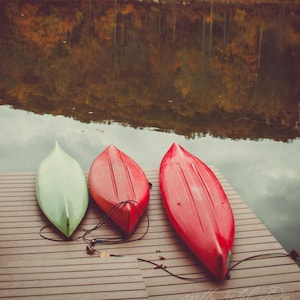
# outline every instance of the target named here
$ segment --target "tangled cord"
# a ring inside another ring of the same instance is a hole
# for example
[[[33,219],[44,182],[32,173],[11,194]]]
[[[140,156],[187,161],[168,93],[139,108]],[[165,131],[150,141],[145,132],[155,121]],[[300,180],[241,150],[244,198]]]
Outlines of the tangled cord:
[[[84,242],[93,246],[97,243],[108,244],[115,244],[140,240],[148,233],[150,225],[149,217],[147,213],[146,208],[135,200],[127,200],[118,203],[111,208],[102,218],[98,224],[91,229],[84,229],[80,227],[78,229],[84,232],[81,236],[67,238],[65,237],[59,238],[61,239],[47,237],[43,232],[47,228],[53,227],[50,223],[40,228],[39,235],[44,239],[57,242],[68,241],[73,241],[83,238]],[[93,239],[91,240],[87,239],[87,236],[97,229],[101,228],[110,217],[121,207],[128,204],[134,207],[138,215],[139,222],[140,221],[144,213],[147,220],[147,224],[146,231],[138,238],[131,240],[129,239],[132,234],[124,237],[100,238]],[[142,213],[140,212],[139,207],[142,211]]]
[[[88,254],[92,254],[91,252],[100,252],[94,248],[95,244],[99,243],[104,244],[116,244],[132,242],[137,241],[143,239],[146,234],[148,233],[150,225],[149,217],[145,207],[136,201],[134,200],[127,200],[118,203],[111,208],[105,215],[98,224],[91,229],[85,231],[82,237],[84,241],[87,245],[87,250]],[[88,239],[87,236],[96,230],[102,227],[107,219],[111,217],[118,209],[127,204],[133,206],[137,213],[139,221],[140,221],[144,213],[146,218],[147,224],[145,232],[139,237],[134,239],[130,239],[133,233],[124,237],[102,238],[98,238]],[[141,214],[139,208],[143,209]]]

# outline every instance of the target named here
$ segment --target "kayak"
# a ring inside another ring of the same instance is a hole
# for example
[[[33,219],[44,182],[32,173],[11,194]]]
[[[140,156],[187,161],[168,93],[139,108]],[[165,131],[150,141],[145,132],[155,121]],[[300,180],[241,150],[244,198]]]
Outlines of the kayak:
[[[76,160],[75,160],[61,148],[56,141],[55,144],[51,152],[44,158],[39,167],[36,178],[36,195],[39,206],[44,214],[48,219],[65,237],[70,238],[82,220],[87,210],[89,198],[88,193],[88,189],[85,174]]]
[[[234,236],[234,220],[232,210],[225,193],[219,181],[212,171],[205,163],[176,143],[173,143],[162,159],[159,172],[159,181],[162,198],[169,220],[175,230],[190,249],[214,276],[220,280],[224,279],[228,271],[233,246]]]
[[[96,203],[112,220],[122,231],[126,236],[130,236],[135,230],[139,221],[146,210],[149,200],[150,193],[148,181],[143,171],[137,163],[114,145],[109,145],[106,149],[97,156],[91,165],[88,178],[88,182],[91,195]]]

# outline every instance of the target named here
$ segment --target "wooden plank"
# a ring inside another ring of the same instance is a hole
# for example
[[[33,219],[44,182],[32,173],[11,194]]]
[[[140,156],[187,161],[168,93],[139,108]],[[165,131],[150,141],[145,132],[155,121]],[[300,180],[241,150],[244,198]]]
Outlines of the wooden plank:
[[[100,294],[113,292],[115,299],[131,298],[136,299],[147,298],[147,294],[144,283],[138,263],[133,257],[104,258],[106,259],[93,257],[93,259],[83,260],[73,260],[69,259],[61,260],[47,260],[43,259],[37,260],[22,260],[2,261],[0,272],[0,298],[16,297],[33,297],[41,295],[50,295],[71,298],[78,293],[98,293],[100,299],[102,299]],[[114,296],[110,294],[109,297]]]
[[[170,225],[163,207],[160,195],[157,170],[150,170],[145,172],[152,185],[148,210],[150,226],[146,235],[142,240],[116,245],[97,245],[96,248],[102,251],[109,251],[122,257],[113,257],[103,260],[96,256],[88,256],[85,250],[86,245],[83,240],[55,242],[43,239],[39,235],[40,228],[47,224],[47,220],[40,211],[35,198],[34,183],[35,177],[34,173],[0,174],[0,298],[59,299],[63,298],[72,299],[143,299],[147,298],[162,299],[200,299],[248,298],[255,299],[266,297],[285,297],[289,299],[298,299],[300,291],[300,277],[299,267],[288,257],[270,257],[248,260],[238,265],[231,273],[231,279],[220,282],[216,282],[202,265],[178,237]],[[231,204],[234,213],[236,228],[235,241],[232,259],[232,265],[252,255],[276,253],[286,253],[282,247],[217,170],[213,168],[222,184]],[[104,215],[92,201],[80,228],[89,229],[96,225]],[[109,220],[101,229],[91,234],[90,238],[118,235],[118,231]],[[154,262],[171,272],[187,277],[201,280],[201,282],[187,281],[170,276],[162,269],[158,269],[149,263],[137,260],[139,258]],[[147,230],[147,219],[144,217],[132,239],[139,237]],[[50,238],[58,238],[57,234],[49,227],[42,232]],[[74,236],[80,236],[83,232],[78,230]]]
[[[172,299],[179,300],[189,300],[193,299],[197,300],[216,299],[261,299],[284,299],[295,300],[299,299],[300,292],[297,291],[295,285],[287,284],[284,283],[276,286],[260,286],[253,288],[252,287],[246,288],[226,289],[222,289],[212,288],[208,290],[200,291],[196,292],[180,293],[172,295]],[[150,299],[168,300],[170,296],[168,295],[160,295],[158,296],[152,295]]]

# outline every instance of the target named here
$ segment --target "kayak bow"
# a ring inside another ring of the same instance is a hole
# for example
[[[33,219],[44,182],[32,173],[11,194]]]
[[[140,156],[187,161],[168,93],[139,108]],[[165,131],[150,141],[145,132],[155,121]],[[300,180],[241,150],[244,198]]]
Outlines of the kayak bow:
[[[215,175],[206,164],[174,142],[161,161],[159,182],[163,200],[170,222],[179,235],[187,245],[214,276],[219,279],[224,279],[227,273],[232,252],[234,237],[234,221],[232,211],[226,195],[221,185]]]
[[[72,235],[82,220],[87,210],[89,198],[86,178],[83,171],[77,161],[75,160],[65,152],[62,149],[56,141],[53,149],[41,163],[38,170],[36,178],[36,195],[38,203],[42,211],[51,223],[62,233],[68,238]]]
[[[110,217],[128,237],[134,232],[139,221],[146,210],[149,200],[150,193],[148,181],[143,171],[137,163],[127,155],[113,145],[110,145],[96,157],[90,168],[89,177],[89,189],[94,200],[101,209],[110,216]]]

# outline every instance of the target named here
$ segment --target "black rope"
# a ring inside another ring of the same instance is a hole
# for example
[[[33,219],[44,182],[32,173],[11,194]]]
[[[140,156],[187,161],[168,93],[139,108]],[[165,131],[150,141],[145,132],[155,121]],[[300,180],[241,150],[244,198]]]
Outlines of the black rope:
[[[148,233],[150,225],[149,217],[145,207],[138,202],[134,200],[128,200],[120,202],[112,207],[105,215],[98,224],[91,229],[90,230],[86,230],[82,237],[86,244],[90,244],[89,245],[91,249],[95,244],[99,243],[104,244],[115,244],[131,242],[137,241],[143,239],[146,234]],[[147,220],[147,226],[145,232],[139,237],[135,239],[130,239],[130,237],[134,234],[132,233],[124,237],[118,237],[120,238],[115,237],[111,238],[100,238],[88,239],[87,236],[104,225],[105,221],[113,215],[115,211],[127,204],[129,204],[133,206],[138,214],[139,219],[139,221],[142,217],[144,213]],[[141,214],[138,208],[140,208],[144,211]]]
[[[83,238],[83,240],[87,243],[88,243],[92,242],[85,237],[93,231],[99,229],[104,224],[106,220],[110,218],[111,216],[119,207],[128,203],[133,205],[135,209],[136,209],[139,216],[139,220],[140,220],[142,216],[137,208],[138,205],[143,211],[144,212],[147,219],[147,225],[146,232],[141,236],[137,239],[133,240],[129,240],[127,239],[131,236],[128,236],[124,238],[116,238],[100,239],[96,242],[106,243],[104,244],[110,243],[112,244],[117,243],[121,243],[126,241],[128,242],[140,240],[148,233],[150,225],[149,217],[147,213],[146,208],[138,202],[134,200],[127,200],[118,203],[111,208],[108,213],[106,213],[99,223],[94,227],[93,228],[88,230],[84,229],[80,229],[80,230],[85,232],[80,236],[74,238],[72,237],[67,238],[65,236],[60,239],[52,238],[48,237],[43,234],[43,232],[46,228],[53,227],[52,224],[48,224],[42,227],[39,232],[40,237],[41,237],[47,240],[57,242],[70,241],[74,241]],[[152,183],[148,180],[148,185],[151,190],[152,187]]]
[[[230,274],[229,272],[233,270],[235,268],[240,264],[249,260],[253,260],[260,259],[269,258],[286,257],[290,257],[295,261],[300,261],[299,258],[299,254],[294,250],[293,250],[289,252],[291,253],[276,253],[278,252],[271,253],[267,253],[250,256],[241,260],[237,262],[228,269],[227,276],[226,274],[227,279],[230,279]]]
[[[59,242],[70,241],[74,241],[82,238],[84,236],[82,235],[81,235],[77,237],[72,237],[66,238],[68,237],[63,237],[59,239],[55,238],[51,238],[44,235],[43,231],[48,228],[55,228],[51,225],[53,224],[48,224],[42,227],[41,228],[39,232],[40,237],[42,237],[42,238],[50,241]],[[87,231],[84,229],[79,228],[79,230],[83,231]],[[56,227],[55,229],[57,230]]]
[[[167,267],[161,264],[156,263],[150,260],[143,259],[141,258],[137,258],[138,261],[145,262],[151,264],[155,266],[155,269],[161,269],[170,275],[174,277],[182,280],[196,282],[200,282],[204,281],[208,279],[208,277],[204,277],[198,278],[187,277],[180,275],[174,273],[168,270]]]
[[[228,272],[232,270],[237,266],[242,263],[249,260],[261,259],[266,258],[286,257],[290,256],[289,254],[285,253],[267,253],[265,254],[260,254],[251,256],[241,260],[236,263],[228,269]]]
[[[47,228],[53,227],[52,224],[48,224],[42,227],[39,232],[40,237],[50,241],[58,242],[69,241],[73,241],[83,238],[84,242],[88,244],[92,247],[97,243],[108,244],[115,244],[135,241],[140,240],[148,233],[150,225],[149,217],[147,213],[146,208],[136,201],[132,200],[127,200],[118,203],[111,208],[108,213],[105,214],[97,225],[90,229],[89,230],[80,228],[79,229],[85,233],[77,237],[72,237],[52,238],[48,237],[42,232]],[[110,218],[116,210],[120,207],[127,204],[133,205],[137,212],[140,220],[142,218],[143,214],[140,213],[138,207],[142,208],[147,220],[147,225],[146,230],[140,237],[131,240],[129,239],[132,234],[125,237],[119,237],[103,238],[87,239],[87,236],[94,231],[100,228],[105,224],[106,220]]]
[[[155,269],[160,269],[167,273],[168,274],[174,277],[182,280],[196,282],[200,282],[208,279],[208,277],[204,277],[198,278],[187,277],[180,275],[174,273],[167,269],[167,266],[163,265],[164,264],[159,264],[153,261],[145,259],[140,258],[136,258],[138,262],[139,261],[144,262],[151,264],[155,266]],[[89,245],[87,245],[86,248],[87,253],[91,255],[96,254],[94,253],[100,254],[103,252],[97,249],[96,249]],[[118,255],[109,253],[109,256],[112,257],[124,257],[124,255]]]
[[[300,261],[298,253],[294,250],[292,250],[289,254],[285,253],[270,253],[255,255],[246,258],[239,261],[229,268],[226,277],[227,279],[231,279],[230,278],[229,272],[235,268],[235,267],[244,262],[250,260],[267,258],[286,257],[290,257],[295,261]],[[136,259],[139,261],[146,262],[151,264],[155,266],[156,269],[161,269],[168,273],[170,275],[179,279],[181,279],[187,281],[200,282],[208,279],[208,277],[196,278],[187,277],[179,275],[176,274],[166,269],[166,266],[161,265],[163,264],[158,264],[152,261],[144,259],[138,258]]]

